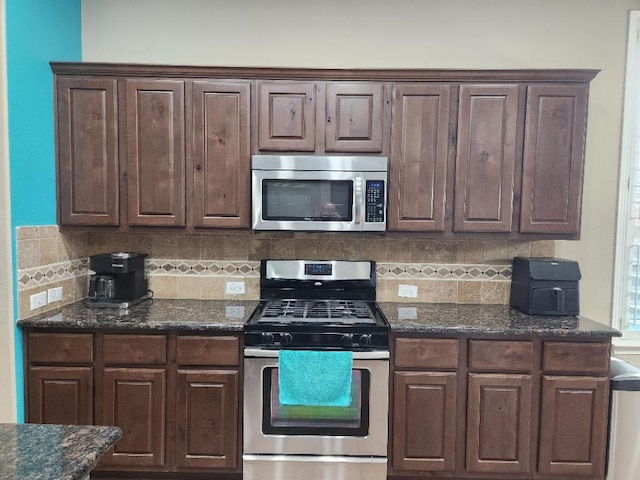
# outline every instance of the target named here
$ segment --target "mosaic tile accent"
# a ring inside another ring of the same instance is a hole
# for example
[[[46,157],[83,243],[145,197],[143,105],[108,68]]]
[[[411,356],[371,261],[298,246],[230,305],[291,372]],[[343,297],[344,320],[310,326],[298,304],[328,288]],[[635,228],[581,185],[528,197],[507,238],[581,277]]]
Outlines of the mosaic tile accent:
[[[511,280],[512,265],[459,264],[445,264],[423,263],[419,264],[411,263],[400,263],[396,264],[386,263],[378,263],[376,270],[378,278],[395,279],[423,279],[446,280],[463,280],[500,281]]]
[[[19,290],[26,290],[31,288],[44,286],[70,279],[83,277],[89,274],[88,262],[88,258],[74,260],[18,270],[18,286]]]
[[[460,264],[404,263],[378,263],[376,272],[379,279],[436,280],[507,281],[511,279],[511,265]],[[259,261],[215,261],[176,259],[149,259],[147,265],[148,277],[161,276],[235,277],[252,278],[259,278]],[[47,285],[74,278],[84,277],[90,274],[87,257],[43,266],[18,270],[18,281],[19,291]]]
[[[176,259],[149,259],[147,265],[147,269],[149,276],[163,275],[174,275],[181,276],[185,275],[208,276],[222,276],[259,277],[259,272],[260,262],[250,261],[215,261]]]

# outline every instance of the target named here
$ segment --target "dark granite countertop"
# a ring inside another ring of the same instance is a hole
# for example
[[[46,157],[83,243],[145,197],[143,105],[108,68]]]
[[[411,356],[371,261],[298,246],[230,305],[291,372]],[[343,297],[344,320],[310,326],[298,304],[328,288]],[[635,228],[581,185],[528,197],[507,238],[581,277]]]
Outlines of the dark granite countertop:
[[[380,307],[390,321],[392,332],[446,335],[467,334],[506,335],[621,336],[618,330],[584,317],[527,315],[505,305],[487,305],[408,303],[380,302]],[[242,331],[242,327],[257,305],[259,301],[209,300],[184,300],[154,299],[124,310],[100,309],[88,308],[84,301],[79,301],[56,310],[18,321],[19,327],[46,328],[160,330],[199,331]]]
[[[101,458],[121,437],[121,431],[118,427],[27,424],[0,424],[0,479],[5,480],[78,480],[85,479]]]
[[[124,329],[141,330],[222,331],[242,331],[243,325],[257,305],[258,301],[153,299],[126,309],[89,308],[83,300],[62,307],[56,310],[17,321],[19,327],[56,328]]]
[[[447,335],[466,334],[548,336],[603,336],[608,337],[621,336],[621,332],[608,326],[584,317],[528,315],[506,305],[443,304],[411,303],[380,303],[381,308],[391,325],[393,332]]]

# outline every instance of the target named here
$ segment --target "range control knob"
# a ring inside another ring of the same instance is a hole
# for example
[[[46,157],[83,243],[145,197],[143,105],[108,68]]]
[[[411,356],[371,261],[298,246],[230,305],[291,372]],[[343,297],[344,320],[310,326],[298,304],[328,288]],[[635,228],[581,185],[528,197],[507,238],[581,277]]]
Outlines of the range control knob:
[[[346,346],[351,346],[353,342],[353,335],[351,334],[343,334],[340,339],[340,341],[341,345]]]
[[[268,332],[264,332],[262,334],[261,333],[262,343],[266,345],[270,345],[274,343],[275,339],[273,334]]]
[[[359,345],[368,346],[372,345],[372,336],[369,334],[364,334],[360,336],[359,341],[358,340]]]
[[[281,333],[280,336],[280,341],[282,345],[290,345],[293,341],[293,336],[289,333]]]

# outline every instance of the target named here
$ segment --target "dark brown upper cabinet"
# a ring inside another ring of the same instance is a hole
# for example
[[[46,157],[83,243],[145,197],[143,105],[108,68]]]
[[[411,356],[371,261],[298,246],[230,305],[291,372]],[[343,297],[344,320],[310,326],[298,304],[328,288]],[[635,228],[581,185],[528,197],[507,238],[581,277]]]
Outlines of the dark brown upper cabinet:
[[[462,85],[460,89],[458,122],[455,189],[454,194],[454,230],[465,232],[511,232],[512,222],[514,190],[514,176],[516,157],[516,137],[518,117],[518,85],[493,86],[469,85]]]
[[[258,150],[313,152],[315,150],[316,110],[316,82],[262,82],[257,83],[258,96],[257,100],[258,104]]]
[[[579,234],[586,127],[588,86],[584,84],[578,85],[532,85],[528,87],[523,166],[521,215],[520,220],[520,232],[527,233]]]
[[[119,225],[118,148],[117,97],[118,91],[116,78],[88,78],[68,76],[59,76],[56,83],[56,96],[58,196],[59,200],[58,221],[60,225],[96,225],[115,226]]]
[[[389,166],[388,230],[445,231],[446,174],[449,151],[449,132],[451,88],[448,84],[422,84],[398,84],[393,87],[391,139],[391,150]]]
[[[314,153],[379,153],[383,152],[385,107],[383,83],[373,82],[292,82],[258,81],[257,86],[258,93],[257,104],[258,151],[280,151]]]
[[[165,79],[126,79],[125,84],[125,104],[123,110],[125,114],[124,129],[122,133],[126,145],[128,225],[186,226],[185,193],[185,125],[184,102],[184,81]]]
[[[325,152],[362,152],[379,153],[383,151],[384,88],[382,83],[326,83]]]
[[[188,182],[193,181],[193,199],[189,203],[192,209],[193,226],[198,227],[245,227],[249,225],[250,209],[250,82],[239,82],[204,80],[197,80],[192,83],[190,104],[192,111],[192,117],[187,134],[190,141],[188,145],[192,150],[189,156],[193,165],[189,169],[194,173],[188,176]]]
[[[250,154],[380,155],[389,158],[388,203],[388,231],[417,232],[446,238],[497,235],[511,239],[579,239],[588,89],[596,70],[434,70],[260,68],[51,63],[55,78],[58,193],[58,217],[60,225],[118,227],[120,231],[140,227],[167,227],[184,232],[250,227]]]

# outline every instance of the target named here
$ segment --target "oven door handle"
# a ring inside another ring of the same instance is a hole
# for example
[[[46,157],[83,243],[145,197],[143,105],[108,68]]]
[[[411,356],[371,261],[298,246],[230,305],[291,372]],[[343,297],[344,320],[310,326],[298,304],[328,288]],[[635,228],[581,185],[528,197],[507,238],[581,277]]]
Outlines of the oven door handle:
[[[353,360],[385,360],[390,358],[389,351],[383,350],[379,351],[353,351]],[[280,350],[269,349],[253,348],[248,347],[244,349],[244,357],[261,358],[277,358]]]

